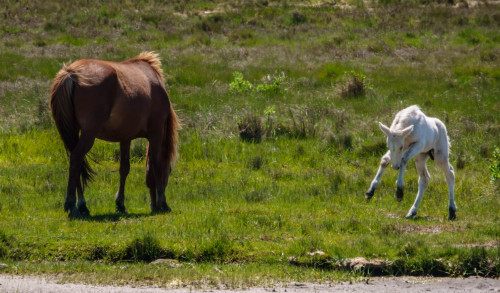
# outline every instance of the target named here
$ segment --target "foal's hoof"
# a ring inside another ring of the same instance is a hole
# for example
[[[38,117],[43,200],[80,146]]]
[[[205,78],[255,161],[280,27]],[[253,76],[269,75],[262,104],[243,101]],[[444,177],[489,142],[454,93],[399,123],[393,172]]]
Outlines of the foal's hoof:
[[[370,199],[374,196],[375,189],[372,189],[368,190],[365,194],[365,199],[369,200]]]
[[[411,211],[404,217],[407,219],[413,219],[417,214],[417,212],[413,212]]]
[[[448,220],[456,220],[456,213],[455,215],[456,210],[455,210],[450,207],[449,210],[449,216]]]
[[[404,191],[403,193],[403,188],[401,187],[397,187],[396,196],[396,197],[398,201],[402,201],[403,199]]]

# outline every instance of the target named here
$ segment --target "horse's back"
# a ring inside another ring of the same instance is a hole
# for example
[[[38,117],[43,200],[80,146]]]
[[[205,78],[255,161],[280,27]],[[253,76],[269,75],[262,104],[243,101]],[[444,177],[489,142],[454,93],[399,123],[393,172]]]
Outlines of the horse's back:
[[[120,141],[147,136],[151,116],[168,112],[157,110],[162,108],[168,110],[168,96],[158,75],[148,63],[133,59],[118,63],[114,62],[89,59],[85,59],[73,63],[70,67],[74,66],[77,77],[78,87],[74,94],[74,103],[77,120],[82,128],[99,128],[97,138],[112,141]]]

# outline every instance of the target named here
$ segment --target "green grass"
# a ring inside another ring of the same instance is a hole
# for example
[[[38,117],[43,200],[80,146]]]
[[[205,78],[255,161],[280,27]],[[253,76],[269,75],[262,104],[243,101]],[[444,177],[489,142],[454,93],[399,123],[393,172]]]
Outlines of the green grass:
[[[352,1],[350,9],[319,3],[259,1],[254,2],[194,1],[167,6],[143,2],[138,4],[110,2],[105,6],[78,3],[86,9],[75,9],[64,3],[8,2],[0,10],[0,103],[0,260],[2,273],[54,275],[63,281],[83,281],[92,283],[215,286],[245,287],[283,281],[322,281],[357,278],[372,274],[459,276],[500,276],[499,184],[490,182],[494,147],[500,145],[500,29],[500,16],[490,7],[456,8],[443,4],[422,5],[422,0],[403,4],[369,3],[369,8]],[[69,162],[51,119],[47,103],[51,81],[63,63],[83,58],[97,58],[119,61],[136,55],[142,50],[155,50],[161,55],[169,94],[184,124],[180,134],[180,157],[167,186],[167,201],[173,210],[171,214],[150,214],[149,193],[145,185],[145,139],[132,144],[132,165],[126,188],[127,215],[114,214],[114,196],[118,187],[118,144],[97,141],[91,153],[97,175],[85,193],[92,218],[69,221],[63,209]],[[416,195],[419,179],[411,163],[405,177],[405,198],[401,203],[394,200],[396,172],[388,169],[374,198],[368,203],[363,197],[387,147],[376,122],[390,123],[398,110],[413,104],[419,104],[427,115],[441,118],[447,126],[452,145],[450,160],[456,171],[457,221],[447,221],[447,187],[443,174],[432,161],[427,164],[432,178],[415,220],[403,219]],[[347,259],[359,256],[393,261],[393,266],[381,272],[354,272],[339,266]],[[241,140],[238,123],[260,120],[260,140]],[[253,85],[253,90],[234,90],[235,72],[241,72],[241,78]],[[149,263],[156,258],[175,258],[181,266],[173,268]],[[355,76],[362,77],[362,94],[347,94]],[[325,252],[323,256],[307,254],[318,250]]]

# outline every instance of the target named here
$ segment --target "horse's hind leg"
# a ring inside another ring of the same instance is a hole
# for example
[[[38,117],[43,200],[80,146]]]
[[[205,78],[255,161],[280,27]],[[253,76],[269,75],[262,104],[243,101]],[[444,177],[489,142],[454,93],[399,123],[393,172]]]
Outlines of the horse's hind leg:
[[[389,164],[391,159],[390,156],[390,151],[389,151],[384,154],[384,155],[381,160],[379,168],[375,177],[371,183],[369,190],[365,193],[365,197],[366,199],[370,199],[373,197],[375,190],[378,186],[382,175],[384,171]]]
[[[127,211],[124,204],[125,196],[124,191],[125,193],[125,184],[127,176],[130,170],[130,147],[131,141],[125,142],[120,142],[120,171],[119,169],[120,176],[120,181],[119,188],[115,196],[116,212],[121,213],[126,213]]]
[[[405,218],[412,218],[416,216],[419,205],[423,197],[423,195],[428,185],[430,177],[429,173],[426,167],[426,162],[429,155],[428,153],[422,153],[415,156],[415,164],[417,171],[419,175],[418,188],[418,192],[414,203],[407,214]]]
[[[162,163],[165,163],[160,145],[157,140],[150,139],[148,146],[148,150],[146,166],[147,171],[146,180],[147,185],[150,190],[151,204],[151,208],[152,212],[170,212],[171,209],[166,202],[165,193],[165,189],[168,182],[168,175],[169,169],[165,168]]]
[[[77,207],[80,214],[80,215],[85,217],[90,216],[90,212],[88,208],[87,207],[85,197],[84,199],[83,189],[80,181],[78,181],[77,186],[77,190],[78,198]]]
[[[449,202],[448,206],[449,210],[449,220],[454,220],[457,218],[455,213],[457,208],[454,199],[454,192],[455,174],[454,169],[449,162],[448,157],[448,153],[444,154],[438,151],[436,153],[435,160],[436,164],[441,168],[445,175],[449,191]]]
[[[66,212],[69,212],[69,218],[77,217],[81,216],[80,212],[76,205],[76,190],[80,184],[80,177],[82,165],[86,154],[92,147],[95,140],[95,136],[89,132],[82,132],[82,133],[76,146],[72,152],[71,151],[70,160],[69,177],[68,182],[67,193],[64,208]],[[83,188],[82,191],[82,199],[83,197]]]

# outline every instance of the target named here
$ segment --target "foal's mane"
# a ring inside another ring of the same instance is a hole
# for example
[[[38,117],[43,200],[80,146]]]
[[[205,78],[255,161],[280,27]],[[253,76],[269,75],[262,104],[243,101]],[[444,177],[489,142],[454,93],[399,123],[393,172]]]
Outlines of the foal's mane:
[[[160,55],[156,53],[151,51],[144,51],[146,52],[141,52],[138,56],[133,59],[138,60],[139,60],[147,62],[157,73],[163,82],[164,82],[164,78],[163,71],[161,68],[161,61],[159,56]]]

